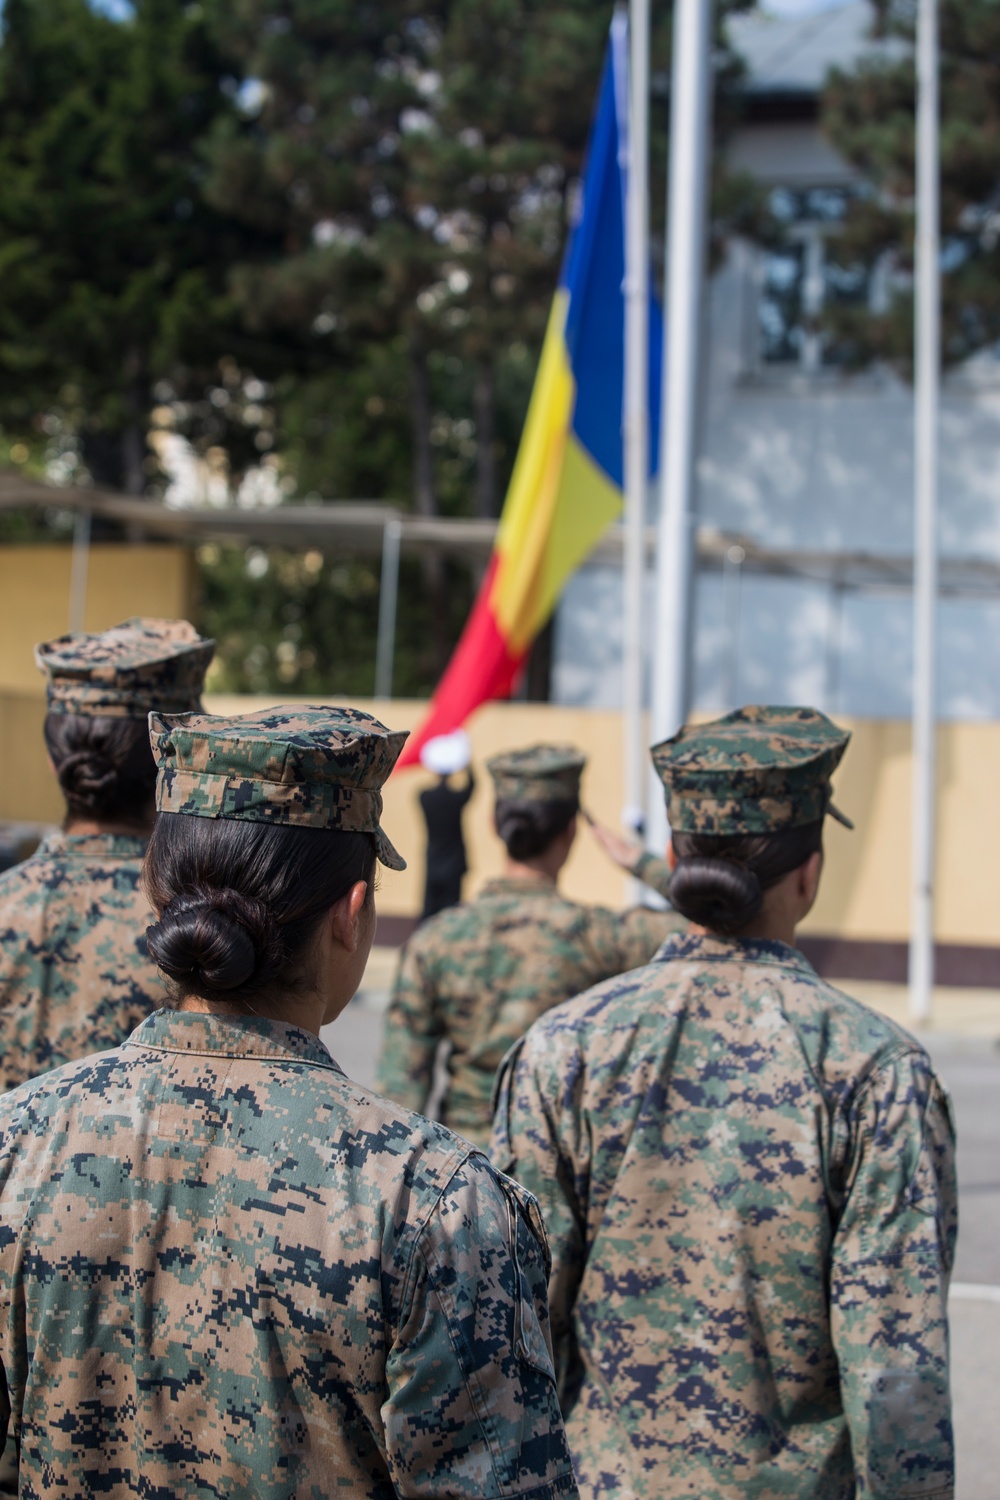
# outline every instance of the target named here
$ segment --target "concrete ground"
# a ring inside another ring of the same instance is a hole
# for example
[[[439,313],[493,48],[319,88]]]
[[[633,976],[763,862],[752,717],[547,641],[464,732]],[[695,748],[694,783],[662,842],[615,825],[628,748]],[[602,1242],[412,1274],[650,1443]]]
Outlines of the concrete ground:
[[[935,1025],[920,1033],[953,1097],[958,1129],[960,1231],[950,1306],[953,1398],[958,1458],[957,1500],[995,1500],[1000,1493],[1000,1422],[996,1419],[1000,1392],[1000,992],[949,990],[935,993]],[[374,950],[362,990],[339,1020],[324,1030],[324,1040],[347,1074],[365,1086],[372,1085],[385,1005],[397,955],[389,949]],[[906,1024],[906,993],[900,986],[853,984],[843,986],[861,999]]]

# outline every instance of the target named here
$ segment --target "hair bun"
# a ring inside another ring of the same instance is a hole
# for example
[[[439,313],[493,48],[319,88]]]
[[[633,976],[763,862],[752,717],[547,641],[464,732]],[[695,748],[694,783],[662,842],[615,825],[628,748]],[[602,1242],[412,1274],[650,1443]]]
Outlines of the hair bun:
[[[44,724],[45,741],[67,805],[68,821],[90,820],[136,826],[138,832],[153,819],[156,770],[145,720],[48,712]]]
[[[566,830],[579,810],[577,801],[570,799],[544,802],[499,798],[495,805],[495,823],[497,832],[511,859],[516,861],[529,860],[545,852],[556,838]]]
[[[759,911],[763,903],[763,890],[757,874],[746,866],[724,858],[693,856],[679,859],[670,881],[669,898],[675,909],[694,923],[724,934],[737,932],[747,925]]]
[[[263,904],[230,888],[180,893],[168,902],[158,921],[145,932],[150,955],[167,976],[182,985],[185,992],[214,999],[247,983],[260,963],[270,960],[276,938],[274,926]]]
[[[67,798],[98,810],[118,780],[118,770],[109,758],[94,750],[88,749],[68,755],[58,767],[58,777],[60,785]]]
[[[538,817],[522,809],[508,808],[501,813],[497,820],[497,834],[506,847],[511,858],[516,860],[530,857],[537,852],[538,838],[537,828],[539,821]]]

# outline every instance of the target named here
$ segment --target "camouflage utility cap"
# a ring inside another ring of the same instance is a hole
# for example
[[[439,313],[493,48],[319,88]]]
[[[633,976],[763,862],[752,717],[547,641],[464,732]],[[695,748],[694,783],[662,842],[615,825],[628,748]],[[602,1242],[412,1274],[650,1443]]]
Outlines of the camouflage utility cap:
[[[158,769],[156,806],[160,812],[372,833],[381,863],[394,870],[405,869],[405,863],[380,828],[381,792],[407,737],[407,731],[392,732],[369,714],[351,708],[292,706],[231,718],[191,714],[174,717],[150,714],[151,744]]]
[[[151,710],[179,714],[199,709],[205,675],[214,653],[215,641],[201,637],[188,621],[134,617],[102,633],[73,632],[36,646],[35,662],[48,676],[48,711],[52,713],[144,719]]]
[[[851,735],[816,710],[799,707],[747,706],[710,723],[685,726],[677,735],[651,748],[654,765],[665,786],[669,825],[676,832],[725,836],[768,833],[808,825],[830,813],[849,828],[854,826],[831,802],[830,778],[843,756]]]
[[[495,756],[487,762],[487,768],[493,780],[497,800],[525,801],[546,803],[559,802],[578,803],[581,774],[587,759],[575,746],[563,744],[541,744],[535,746]]]

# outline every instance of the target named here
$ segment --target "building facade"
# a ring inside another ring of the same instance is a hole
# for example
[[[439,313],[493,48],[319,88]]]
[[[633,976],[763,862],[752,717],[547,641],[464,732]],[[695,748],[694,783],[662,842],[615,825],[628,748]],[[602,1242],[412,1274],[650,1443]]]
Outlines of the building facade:
[[[848,67],[873,44],[868,0],[851,2],[798,21],[747,15],[734,21],[732,40],[748,66],[746,117],[729,148],[731,166],[751,173],[766,187],[782,236],[767,248],[736,242],[708,288],[702,430],[697,478],[698,527],[734,540],[717,563],[699,565],[693,604],[691,698],[694,709],[716,712],[746,701],[806,701],[834,714],[883,719],[908,717],[911,704],[911,600],[908,563],[913,551],[913,390],[887,369],[846,374],[840,351],[815,328],[817,315],[829,300],[882,307],[889,292],[886,271],[843,265],[837,257],[837,228],[849,198],[864,186],[824,140],[818,120],[819,92],[830,66]],[[943,588],[939,614],[939,711],[947,719],[1000,720],[1000,350],[987,350],[945,378],[941,412],[940,531]],[[615,566],[591,566],[575,577],[560,608],[555,631],[552,698],[569,706],[617,707],[621,702],[621,577]],[[747,567],[748,546],[782,554],[779,568]]]

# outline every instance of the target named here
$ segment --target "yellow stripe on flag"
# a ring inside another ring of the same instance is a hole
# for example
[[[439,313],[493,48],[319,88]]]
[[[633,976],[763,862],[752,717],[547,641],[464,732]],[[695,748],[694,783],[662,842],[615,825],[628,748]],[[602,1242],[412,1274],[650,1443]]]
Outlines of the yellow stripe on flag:
[[[524,642],[514,641],[515,648],[525,647],[549,619],[569,577],[584,561],[610,524],[622,512],[623,494],[593,459],[571,432],[565,450],[557,501],[540,573],[528,638]]]
[[[489,603],[501,634],[507,639],[531,640],[531,620],[536,616],[535,601],[559,496],[565,449],[576,391],[563,339],[569,299],[565,291],[559,291],[553,303],[525,425],[497,535],[498,571]]]
[[[566,581],[592,549],[611,520],[621,512],[622,492],[611,482],[570,431],[576,389],[563,339],[569,298],[561,289],[554,299],[527,418],[497,536],[498,568],[489,603],[498,628],[514,653],[525,651],[550,616]]]

